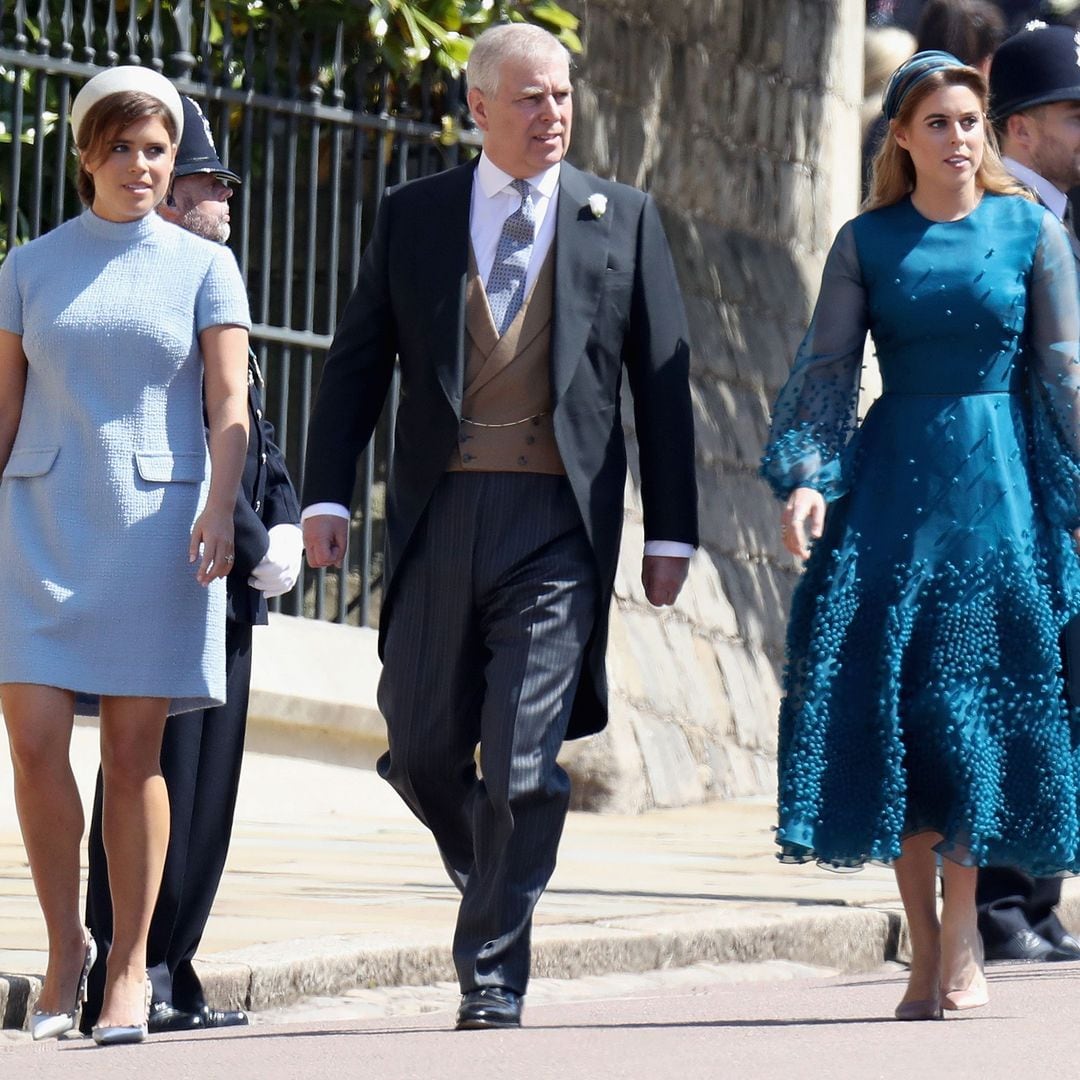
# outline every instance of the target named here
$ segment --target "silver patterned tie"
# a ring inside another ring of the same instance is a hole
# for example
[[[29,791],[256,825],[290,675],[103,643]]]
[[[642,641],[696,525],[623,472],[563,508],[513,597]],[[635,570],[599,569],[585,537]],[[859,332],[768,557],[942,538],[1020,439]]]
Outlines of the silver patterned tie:
[[[522,305],[527,271],[535,233],[535,210],[528,181],[517,179],[510,184],[522,199],[521,206],[505,220],[496,251],[495,260],[487,285],[487,295],[494,322],[500,336],[504,334]]]

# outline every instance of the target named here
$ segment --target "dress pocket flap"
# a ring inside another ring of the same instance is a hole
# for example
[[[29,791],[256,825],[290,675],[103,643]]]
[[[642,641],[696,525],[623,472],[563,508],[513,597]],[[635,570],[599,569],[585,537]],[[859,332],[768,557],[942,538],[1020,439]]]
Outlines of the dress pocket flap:
[[[205,474],[205,456],[198,453],[175,453],[167,451],[136,451],[135,456],[138,472],[142,479],[151,483],[182,482],[197,483],[203,481]]]
[[[51,448],[30,448],[13,450],[3,471],[3,477],[32,477],[44,475],[50,471],[59,451],[59,447]]]

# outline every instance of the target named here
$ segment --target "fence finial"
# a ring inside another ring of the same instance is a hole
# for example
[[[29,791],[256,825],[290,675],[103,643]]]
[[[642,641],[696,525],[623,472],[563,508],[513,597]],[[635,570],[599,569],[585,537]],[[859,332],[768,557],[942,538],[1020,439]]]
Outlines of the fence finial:
[[[195,63],[195,56],[191,53],[190,48],[192,29],[192,21],[191,0],[176,0],[171,12],[173,20],[176,26],[180,47],[170,58],[174,68],[173,77],[184,79],[189,77]]]

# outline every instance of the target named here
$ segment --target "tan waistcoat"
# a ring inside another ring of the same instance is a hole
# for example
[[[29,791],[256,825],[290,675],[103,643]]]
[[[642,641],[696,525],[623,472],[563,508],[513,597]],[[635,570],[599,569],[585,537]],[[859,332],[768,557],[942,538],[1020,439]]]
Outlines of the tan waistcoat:
[[[449,471],[517,472],[566,475],[552,430],[550,361],[554,274],[554,248],[553,244],[532,289],[504,334],[499,337],[471,249],[466,294],[467,355],[459,441],[448,465]]]

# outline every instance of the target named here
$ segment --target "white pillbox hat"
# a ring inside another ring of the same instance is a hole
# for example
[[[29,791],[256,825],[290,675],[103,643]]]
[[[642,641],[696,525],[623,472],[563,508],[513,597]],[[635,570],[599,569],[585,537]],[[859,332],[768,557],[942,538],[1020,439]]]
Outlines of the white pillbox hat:
[[[80,146],[80,128],[87,113],[93,106],[106,97],[120,92],[141,92],[158,99],[173,117],[177,131],[176,137],[178,143],[184,128],[184,115],[180,94],[167,78],[151,69],[136,65],[127,65],[108,69],[92,77],[77,94],[71,108],[70,121],[76,146]]]

